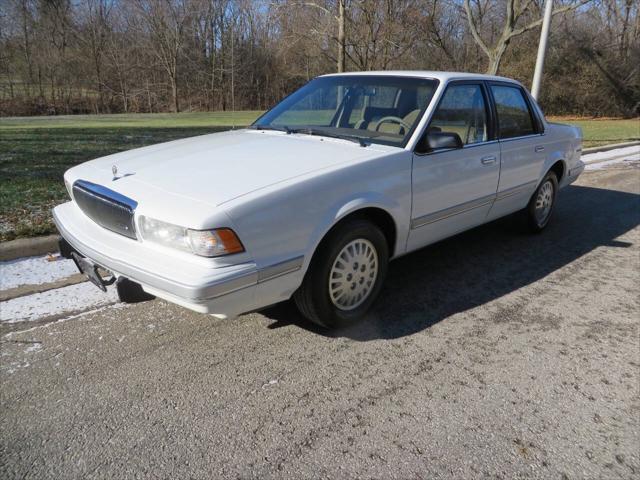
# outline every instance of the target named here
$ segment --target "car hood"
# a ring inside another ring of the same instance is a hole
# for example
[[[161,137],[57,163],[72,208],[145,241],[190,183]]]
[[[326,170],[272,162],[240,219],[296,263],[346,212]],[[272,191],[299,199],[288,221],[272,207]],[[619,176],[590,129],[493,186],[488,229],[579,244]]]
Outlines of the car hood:
[[[93,160],[73,169],[67,180],[72,182],[80,178],[104,185],[113,190],[137,200],[164,193],[174,197],[181,197],[216,206],[254,191],[317,171],[330,168],[346,162],[358,161],[377,157],[395,148],[375,145],[364,148],[353,142],[322,137],[293,134],[275,131],[238,130],[189,138],[128,151]]]

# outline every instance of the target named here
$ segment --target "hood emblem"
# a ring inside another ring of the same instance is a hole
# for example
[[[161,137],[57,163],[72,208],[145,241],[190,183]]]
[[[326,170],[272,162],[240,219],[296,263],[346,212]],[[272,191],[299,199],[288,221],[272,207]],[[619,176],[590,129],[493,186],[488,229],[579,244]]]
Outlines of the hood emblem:
[[[112,181],[115,181],[125,177],[126,177],[136,174],[134,173],[128,173],[122,174],[118,176],[118,167],[115,165],[113,165],[111,170],[113,175]]]

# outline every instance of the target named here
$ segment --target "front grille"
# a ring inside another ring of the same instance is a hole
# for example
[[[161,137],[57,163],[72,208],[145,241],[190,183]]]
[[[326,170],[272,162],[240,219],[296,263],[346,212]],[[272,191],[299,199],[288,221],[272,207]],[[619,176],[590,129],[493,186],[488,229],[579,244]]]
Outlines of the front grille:
[[[135,225],[134,220],[134,213],[137,203],[131,199],[100,185],[95,184],[82,180],[78,180],[73,185],[73,198],[82,211],[95,222],[104,228],[130,238],[136,239]]]

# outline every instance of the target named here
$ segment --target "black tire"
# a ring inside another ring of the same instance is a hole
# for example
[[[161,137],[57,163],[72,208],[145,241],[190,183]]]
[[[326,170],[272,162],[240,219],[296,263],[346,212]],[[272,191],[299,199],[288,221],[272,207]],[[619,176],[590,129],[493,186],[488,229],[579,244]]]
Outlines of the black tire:
[[[536,233],[543,231],[548,224],[554,211],[558,192],[558,180],[556,174],[550,170],[545,176],[531,198],[528,205],[524,211],[527,219],[528,228],[531,232]],[[547,184],[551,185],[552,190],[550,209],[542,219],[537,212],[536,205],[541,191]]]
[[[338,328],[350,325],[362,319],[377,297],[384,281],[387,272],[389,253],[389,248],[385,236],[379,228],[368,220],[355,218],[341,224],[324,239],[315,254],[301,286],[294,294],[293,298],[301,314],[309,320],[321,326],[328,328]],[[377,275],[365,299],[355,308],[348,310],[338,308],[331,300],[329,289],[329,276],[334,262],[345,246],[356,240],[367,240],[373,247],[377,256]]]
[[[116,283],[116,289],[120,301],[124,303],[138,303],[154,299],[155,297],[144,291],[141,285],[123,277],[120,277]]]

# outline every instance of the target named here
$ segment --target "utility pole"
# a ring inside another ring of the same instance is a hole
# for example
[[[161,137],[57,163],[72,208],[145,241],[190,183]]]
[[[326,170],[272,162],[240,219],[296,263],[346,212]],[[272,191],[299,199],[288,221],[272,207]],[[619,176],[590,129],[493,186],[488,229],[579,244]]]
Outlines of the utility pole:
[[[337,70],[339,74],[345,71],[345,0],[338,0],[338,49]]]
[[[553,10],[553,0],[545,0],[545,9],[539,44],[535,69],[531,91],[532,96],[537,100],[539,95],[542,77],[544,63],[548,38]]]
[[[231,24],[231,102],[232,106],[231,113],[232,126],[232,130],[235,130],[235,81],[235,68],[234,45],[234,32],[235,18]]]
[[[345,47],[345,0],[338,0],[338,48],[337,69],[338,73],[343,73],[345,70],[345,54],[346,56]],[[344,86],[338,86],[337,93],[337,106],[341,105],[344,98],[345,89]]]

